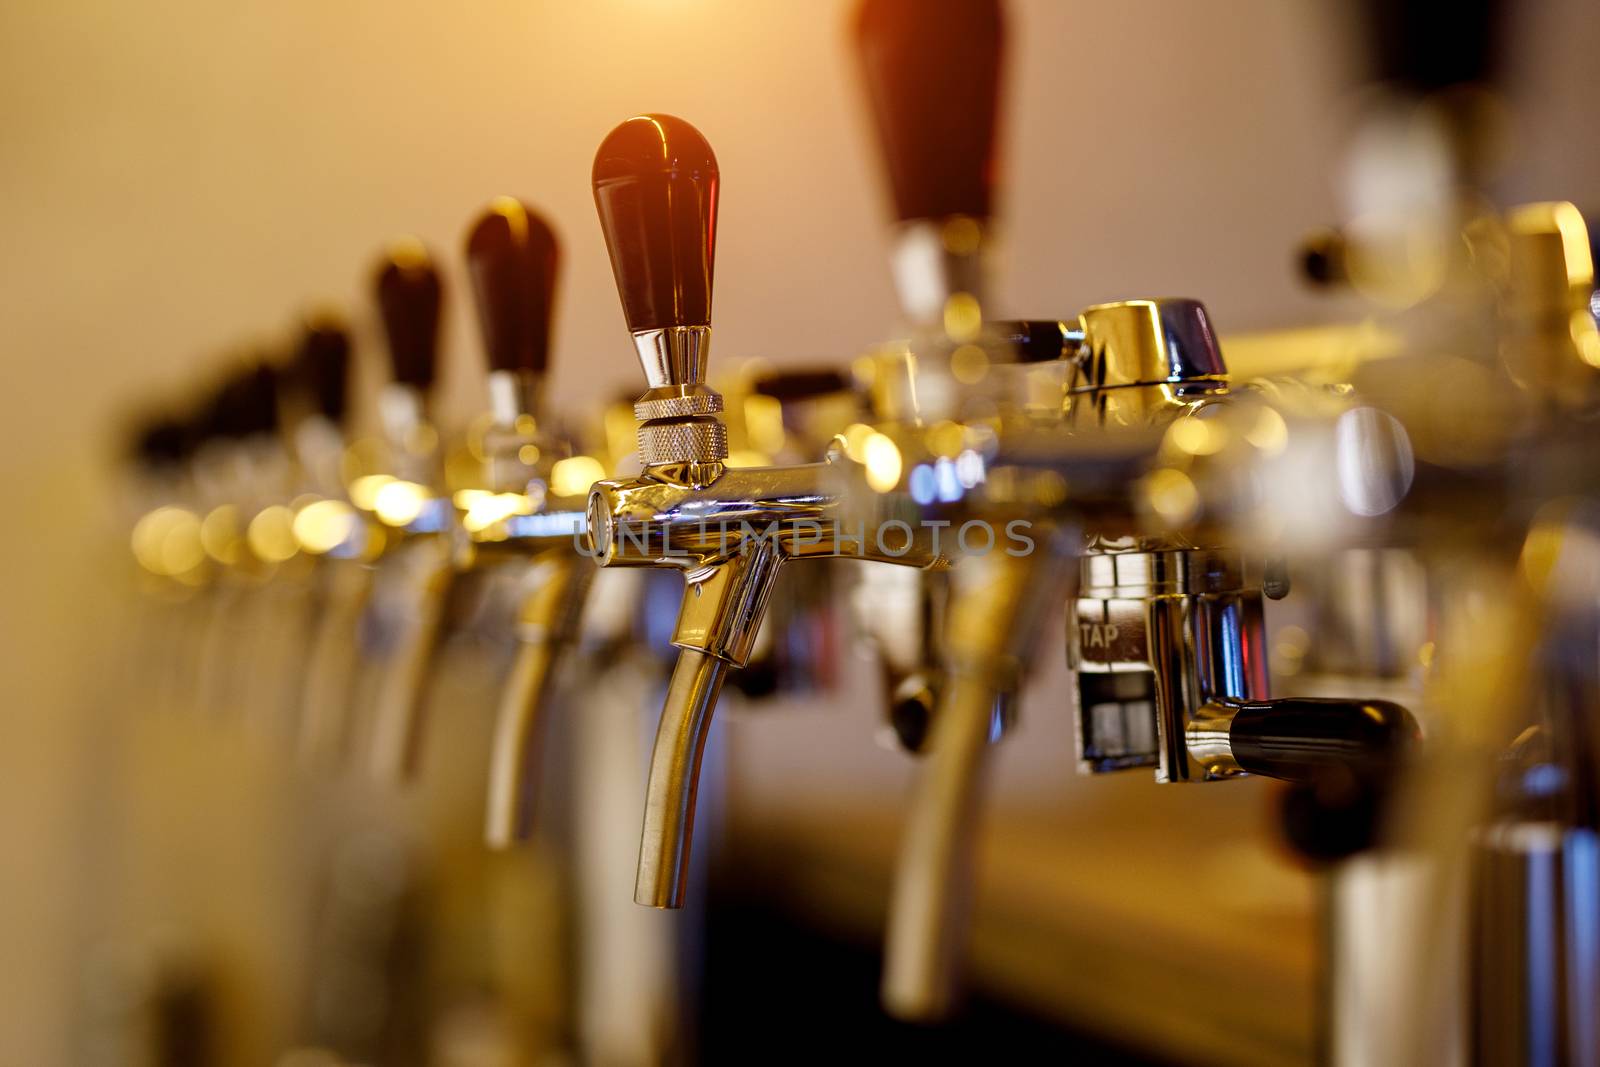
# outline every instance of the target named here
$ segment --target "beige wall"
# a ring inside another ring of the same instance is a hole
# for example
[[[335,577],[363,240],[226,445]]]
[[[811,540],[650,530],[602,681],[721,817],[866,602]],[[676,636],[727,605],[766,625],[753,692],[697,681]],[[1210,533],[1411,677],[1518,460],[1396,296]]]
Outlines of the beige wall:
[[[9,517],[1,532],[5,699],[0,765],[0,1065],[62,1062],[82,787],[88,769],[80,754],[97,715],[116,713],[96,671],[97,580],[106,554],[101,453],[112,417],[134,400],[196,380],[229,344],[282,331],[294,309],[332,296],[360,309],[370,260],[388,235],[416,231],[454,261],[463,225],[486,198],[509,191],[547,209],[566,242],[553,395],[579,406],[634,381],[587,183],[592,149],[614,122],[642,110],[667,110],[695,121],[716,147],[724,174],[716,355],[839,361],[891,327],[880,192],[845,44],[843,0],[487,0],[465,3],[14,0],[0,12],[0,282],[7,403],[0,444]],[[1005,180],[1009,233],[1002,311],[1043,315],[1122,295],[1195,295],[1207,300],[1224,329],[1284,323],[1323,313],[1284,269],[1297,235],[1336,214],[1336,160],[1347,113],[1327,10],[1308,1],[1021,0],[1015,4]],[[1600,151],[1593,137],[1600,31],[1585,0],[1521,4],[1532,25],[1518,63],[1520,100],[1533,123],[1519,145],[1507,189],[1522,197],[1567,196],[1600,211]],[[462,303],[454,303],[445,389],[453,412],[479,404],[478,362]]]

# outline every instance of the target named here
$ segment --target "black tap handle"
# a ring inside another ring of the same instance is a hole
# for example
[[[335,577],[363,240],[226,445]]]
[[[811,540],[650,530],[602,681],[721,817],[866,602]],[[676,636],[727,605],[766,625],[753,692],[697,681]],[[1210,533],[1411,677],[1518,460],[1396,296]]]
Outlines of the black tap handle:
[[[962,215],[984,218],[991,214],[996,164],[998,97],[1004,38],[1004,23],[999,0],[863,0],[855,20],[855,41],[871,110],[890,183],[897,220],[906,221]]]
[[[1503,29],[1508,5],[1504,0],[1361,0],[1356,9],[1373,80],[1389,83],[1422,96],[1458,85],[1491,82],[1497,74],[1504,43]]]
[[[629,330],[635,332],[672,327],[710,325],[719,171],[711,146],[694,126],[671,115],[649,114],[628,119],[609,133],[597,151],[592,170],[594,197]]]
[[[466,239],[466,254],[488,364],[492,371],[524,371],[542,375],[548,368],[559,246],[553,229],[537,211],[512,197],[502,197],[495,200],[471,228]]]
[[[424,246],[414,239],[405,239],[392,245],[379,266],[376,278],[376,292],[395,381],[422,390],[430,389],[436,377],[442,297],[442,283],[434,262]]]
[[[751,388],[757,394],[772,397],[782,402],[799,402],[837,393],[849,392],[852,388],[852,382],[848,373],[832,368],[819,369],[800,369],[769,372],[756,379]]]
[[[1015,353],[1017,362],[1024,363],[1050,362],[1061,358],[1069,352],[1067,326],[1058,320],[1012,320],[993,322],[991,327],[1001,341],[1009,345]]]
[[[1306,698],[1237,702],[1228,736],[1234,761],[1246,772],[1292,781],[1310,781],[1327,767],[1375,767],[1390,764],[1405,747],[1420,736],[1412,715],[1402,706],[1387,701],[1358,701]]]

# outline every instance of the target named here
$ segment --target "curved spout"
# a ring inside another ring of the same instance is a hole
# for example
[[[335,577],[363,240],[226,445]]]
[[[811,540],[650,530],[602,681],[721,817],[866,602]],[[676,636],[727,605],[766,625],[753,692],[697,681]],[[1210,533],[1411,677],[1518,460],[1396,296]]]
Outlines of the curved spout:
[[[444,609],[456,573],[447,542],[432,539],[415,542],[417,557],[406,562],[407,569],[416,568],[409,611],[399,627],[396,644],[388,658],[380,683],[373,715],[370,767],[380,782],[400,783],[409,779],[416,767],[422,722],[421,707],[429,671],[439,641]]]
[[[700,766],[715,706],[730,663],[696,649],[683,648],[672,675],[655,742],[648,781],[634,901],[642,905],[660,908],[680,908],[684,899]]]
[[[504,849],[529,835],[534,817],[529,800],[530,784],[538,770],[546,717],[557,671],[575,639],[578,620],[594,569],[581,559],[565,557],[550,563],[550,573],[523,606],[519,622],[520,640],[512,671],[502,691],[490,756],[485,831],[485,841],[489,848]]]
[[[947,634],[948,673],[927,745],[927,756],[912,799],[891,897],[881,995],[886,1010],[902,1019],[932,1020],[946,1013],[954,1001],[968,905],[972,890],[977,817],[997,698],[1014,691],[1043,615],[1066,600],[1074,537],[1056,528],[1049,531],[1030,556],[997,554],[965,560],[956,573]]]
[[[885,1009],[896,1017],[918,1020],[938,1018],[947,1012],[955,997],[957,962],[964,943],[963,930],[970,901],[975,826],[995,698],[993,683],[966,675],[951,677],[929,738],[927,762],[913,795],[890,904],[881,994]]]

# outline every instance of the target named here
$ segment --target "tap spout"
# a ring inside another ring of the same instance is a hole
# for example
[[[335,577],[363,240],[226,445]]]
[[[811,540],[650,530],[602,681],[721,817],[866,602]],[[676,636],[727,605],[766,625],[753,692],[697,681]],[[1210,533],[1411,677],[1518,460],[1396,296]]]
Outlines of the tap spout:
[[[1065,530],[1053,530],[1026,556],[995,554],[966,560],[957,568],[947,636],[948,674],[926,747],[926,760],[912,796],[890,903],[881,998],[887,1012],[907,1020],[932,1020],[947,1014],[956,997],[958,965],[965,941],[966,916],[975,878],[975,838],[996,701],[1016,690],[1025,658],[1047,612],[1064,601],[1070,585],[1073,538]]]
[[[655,908],[680,908],[684,899],[701,761],[719,693],[730,666],[728,661],[694,648],[682,648],[670,682],[651,759],[635,892],[636,903]]]

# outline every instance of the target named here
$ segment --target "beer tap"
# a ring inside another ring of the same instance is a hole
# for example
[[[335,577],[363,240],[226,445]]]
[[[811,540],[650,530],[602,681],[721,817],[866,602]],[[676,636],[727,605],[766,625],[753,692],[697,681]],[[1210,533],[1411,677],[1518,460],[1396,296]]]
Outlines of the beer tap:
[[[483,486],[456,494],[472,549],[467,563],[515,560],[528,571],[518,618],[518,650],[498,708],[489,772],[485,835],[490,847],[505,847],[529,833],[531,783],[538,764],[544,713],[552,701],[556,672],[577,639],[579,616],[595,569],[576,548],[584,525],[584,497],[600,470],[597,460],[571,455],[567,443],[554,432],[543,405],[559,250],[554,232],[538,212],[513,198],[496,199],[469,230],[465,248],[489,369],[490,421],[483,437]]]
[[[346,430],[350,406],[351,338],[342,318],[328,311],[311,314],[304,323],[291,374],[299,395],[301,413],[291,437],[306,495],[297,500],[293,528],[301,550],[318,560],[315,619],[306,656],[299,735],[296,745],[299,758],[311,765],[337,764],[345,758],[358,655],[357,634],[372,588],[371,558],[385,543],[380,525],[348,502],[343,467],[349,443]]]
[[[588,498],[588,527],[597,562],[604,566],[672,567],[682,571],[686,586],[672,643],[680,650],[667,694],[650,768],[635,900],[654,907],[681,907],[693,824],[699,765],[717,698],[728,671],[748,661],[776,574],[789,560],[838,555],[851,532],[840,529],[838,495],[830,489],[830,463],[750,468],[729,467],[721,396],[706,384],[719,169],[709,143],[690,123],[668,115],[642,115],[621,123],[601,144],[592,169],[595,199],[628,326],[649,388],[635,405],[642,473],[634,478],[599,481]],[[926,537],[916,536],[899,557],[855,538],[861,556],[925,567],[944,564]]]
[[[394,242],[378,267],[374,283],[393,376],[378,396],[387,470],[360,478],[351,485],[356,504],[373,511],[391,539],[364,621],[368,642],[377,644],[381,668],[373,715],[369,766],[382,781],[399,781],[413,770],[420,701],[453,570],[450,504],[436,493],[441,478],[438,435],[429,418],[428,397],[436,377],[443,283],[425,247],[414,237]]]
[[[1005,339],[1030,351],[1053,347],[1057,390],[1053,414],[1034,404],[1039,373],[983,322],[981,247],[990,225],[994,114],[1003,29],[997,3],[946,4],[939,20],[900,0],[867,0],[857,19],[858,44],[895,198],[897,279],[906,316],[922,327],[906,366],[908,404],[898,432],[909,480],[870,487],[890,502],[910,496],[925,517],[953,511],[994,523],[1027,518],[1032,524],[1031,550],[960,560],[945,633],[946,669],[926,743],[927,757],[910,806],[889,917],[882,996],[890,1013],[913,1018],[937,1017],[949,1008],[971,872],[974,827],[985,749],[994,732],[996,702],[1016,687],[1042,617],[1068,596],[1080,543],[1089,547],[1081,568],[1091,571],[1097,553],[1140,546],[1138,511],[1148,503],[1150,467],[1160,467],[1166,420],[1179,412],[1197,415],[1226,392],[1226,374],[1205,309],[1195,300],[1125,301],[1089,308],[1069,322],[1006,328]],[[1241,705],[1218,707],[1216,730],[1160,727],[1176,759],[1206,763],[1218,775],[1241,770],[1227,759],[1244,759],[1257,772],[1289,777],[1325,760],[1358,762],[1391,745],[1410,723],[1403,710],[1370,702],[1342,702],[1316,707],[1243,707],[1260,689],[1235,693],[1242,669],[1258,669],[1254,649],[1231,649],[1216,667],[1223,689]],[[1174,639],[1162,686],[1194,693],[1197,670],[1210,679],[1218,648],[1239,639],[1237,614],[1216,622],[1199,649]],[[969,475],[948,494],[915,482],[943,451],[948,463],[970,448]],[[961,385],[988,395],[963,419]],[[954,100],[926,100],[923,85],[944,85]],[[1153,740],[1158,725],[1141,723]]]

